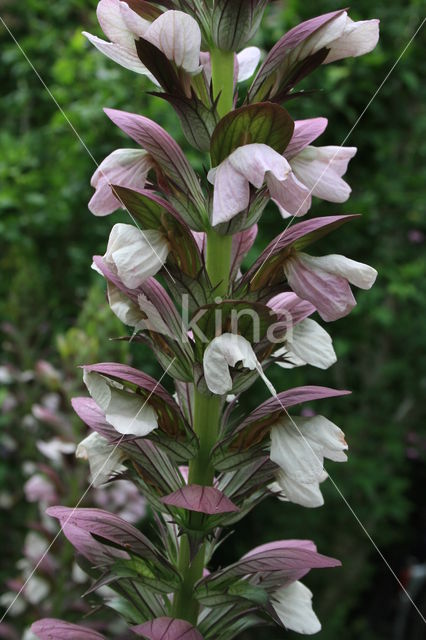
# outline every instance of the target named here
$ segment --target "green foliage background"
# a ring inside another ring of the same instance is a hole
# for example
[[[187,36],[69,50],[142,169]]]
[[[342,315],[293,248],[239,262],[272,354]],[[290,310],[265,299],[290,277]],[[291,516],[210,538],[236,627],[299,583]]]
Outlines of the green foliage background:
[[[425,97],[424,32],[418,35],[366,111],[362,113],[422,20],[422,1],[357,0],[350,15],[355,19],[381,18],[381,40],[377,49],[367,57],[323,67],[303,84],[315,94],[287,103],[293,117],[327,116],[330,124],[320,143],[340,145],[361,115],[360,121],[344,144],[359,147],[347,175],[354,194],[345,206],[315,202],[313,214],[360,212],[363,217],[325,240],[317,251],[342,253],[375,266],[380,275],[372,292],[357,292],[358,306],[351,316],[330,326],[339,360],[331,370],[322,372],[306,368],[292,372],[273,371],[273,382],[280,390],[298,384],[320,384],[352,389],[353,396],[321,405],[321,411],[345,429],[351,448],[348,464],[329,467],[334,481],[376,543],[398,571],[424,534],[421,490],[417,489],[424,457],[424,405],[426,337],[424,333],[426,265],[424,250],[425,217],[421,191],[425,183],[426,118],[422,106]],[[80,335],[73,333],[57,352],[57,336],[73,327],[91,287],[101,286],[90,270],[91,254],[103,252],[111,226],[125,214],[98,220],[87,211],[93,165],[123,143],[121,135],[102,113],[104,105],[145,114],[163,125],[187,148],[176,117],[165,103],[145,95],[145,80],[115,65],[93,50],[81,35],[82,28],[99,33],[95,21],[96,1],[64,0],[57,2],[0,0],[0,13],[64,112],[62,114],[7,31],[1,27],[0,237],[1,251],[0,314],[19,336],[19,349],[12,349],[5,336],[2,364],[17,357],[16,366],[27,370],[41,357],[64,363],[64,349],[81,339],[83,349],[65,357],[74,363],[107,358],[107,336],[121,334],[116,325],[106,325],[103,295],[92,294],[92,313],[79,322]],[[324,624],[320,639],[372,640],[391,637],[398,587],[340,494],[329,481],[325,487],[325,506],[317,511],[270,501],[255,511],[224,548],[220,563],[231,560],[251,546],[280,537],[307,537],[316,540],[321,551],[341,558],[344,568],[309,576],[305,582],[314,589],[316,608]],[[302,20],[342,6],[332,0],[273,2],[261,28],[254,42],[266,50],[287,30]],[[15,527],[17,534],[8,536],[14,547],[12,559],[18,559],[29,508],[22,501],[13,522],[2,512],[0,524]],[[257,249],[280,232],[283,222],[272,207],[262,219]],[[13,476],[7,457],[0,460],[0,479],[7,486]],[[160,371],[144,351],[136,354],[136,361],[155,374]],[[256,631],[253,637],[272,640],[283,635],[269,629]],[[263,388],[257,386],[248,403],[256,406],[264,397]],[[20,425],[1,420],[5,428],[24,429]],[[86,343],[81,336],[86,332],[91,337]],[[197,164],[196,154],[189,150],[192,160]]]

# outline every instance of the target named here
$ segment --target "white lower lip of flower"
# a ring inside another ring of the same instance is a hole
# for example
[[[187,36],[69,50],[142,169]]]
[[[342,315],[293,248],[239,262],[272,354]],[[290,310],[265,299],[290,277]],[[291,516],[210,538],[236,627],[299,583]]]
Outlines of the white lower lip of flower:
[[[281,621],[286,628],[302,634],[310,635],[321,631],[321,624],[318,619],[312,608],[312,600],[313,594],[308,588],[299,581],[295,581],[290,585],[279,590],[273,594],[272,605]]]
[[[112,473],[119,473],[126,469],[121,463],[124,457],[120,449],[108,443],[108,441],[97,433],[93,432],[80,442],[76,451],[76,458],[89,461],[92,485],[96,488],[105,483],[110,477]]]
[[[131,289],[137,288],[141,284],[149,277],[154,275],[161,269],[167,258],[169,251],[169,245],[163,234],[156,230],[146,230],[142,231],[135,226],[119,223],[112,228],[109,239],[106,253],[104,257],[106,263],[113,266],[125,286]]]
[[[283,418],[271,429],[271,448],[270,457],[273,462],[279,466],[282,472],[277,475],[277,481],[289,500],[309,507],[320,506],[323,502],[319,486],[326,476],[323,465],[325,456],[334,461],[345,461],[347,457],[345,451],[348,447],[345,441],[343,432],[333,423],[322,416],[318,415],[310,418],[299,417],[295,419]]]
[[[92,397],[105,414],[105,418],[121,435],[133,435],[141,437],[145,436],[158,427],[156,414],[153,408],[142,398],[133,393],[129,392],[110,386],[102,376],[96,373],[85,371],[83,379]]]
[[[203,361],[204,372],[206,383],[211,392],[220,395],[224,395],[231,391],[233,384],[231,375],[229,371],[229,367],[235,367],[236,363],[241,363],[242,367],[251,370],[257,370],[259,374],[273,395],[277,394],[272,385],[266,377],[249,341],[237,334],[225,333],[212,340],[205,351]]]

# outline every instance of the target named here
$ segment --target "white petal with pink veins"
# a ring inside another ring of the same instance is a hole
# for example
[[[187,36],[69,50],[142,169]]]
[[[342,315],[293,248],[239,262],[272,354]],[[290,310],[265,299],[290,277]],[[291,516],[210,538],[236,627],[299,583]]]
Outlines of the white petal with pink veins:
[[[158,85],[157,81],[153,77],[152,75],[142,63],[138,57],[134,43],[132,45],[124,46],[103,40],[87,32],[83,32],[83,34],[99,51],[118,64],[131,71],[147,76]]]
[[[325,64],[348,57],[356,57],[371,52],[377,45],[379,38],[379,20],[375,19],[371,20],[354,22],[348,17],[343,34],[328,45],[330,50],[323,64]]]
[[[270,172],[277,180],[284,181],[290,173],[291,168],[287,160],[277,152],[266,144],[259,143],[255,143],[238,147],[228,158],[228,162],[252,184],[255,188],[261,188],[265,180],[265,173]]]
[[[190,16],[180,11],[171,10],[164,13],[153,22],[145,34],[144,38],[153,44],[165,54],[167,58],[175,63],[177,67],[182,68],[190,73],[196,73],[200,68],[201,31],[196,21]]]
[[[306,254],[301,254],[306,265],[314,269],[318,268],[331,274],[337,275],[347,279],[352,284],[362,289],[370,289],[373,285],[377,276],[377,271],[372,267],[366,264],[358,262],[341,255],[333,254],[317,257]]]
[[[229,158],[208,173],[208,180],[215,185],[214,186],[212,224],[214,225],[231,219],[238,213],[246,209],[249,204],[250,198],[250,190],[248,180],[230,164]]]
[[[311,190],[312,194],[318,197],[331,202],[343,202],[347,200],[351,191],[349,185],[340,177],[346,172],[349,161],[356,153],[357,149],[354,147],[342,147],[330,146],[320,147],[308,146],[295,156],[290,163],[293,170],[298,179]]]
[[[144,150],[136,149],[118,149],[105,158],[93,175],[91,181],[91,186],[96,189],[95,193],[89,203],[89,210],[95,215],[101,216],[110,214],[118,208],[123,207],[122,203],[115,195],[110,185],[115,185],[130,188],[143,189],[146,181],[147,175],[153,164],[151,158]]]
[[[97,17],[100,25],[104,33],[111,42],[119,44],[125,47],[134,46],[134,35],[129,29],[123,17],[120,0],[100,0],[97,7]]]
[[[308,188],[298,180],[294,172],[290,172],[286,180],[282,182],[278,180],[271,174],[267,176],[267,184],[269,192],[271,198],[278,207],[283,218],[287,218],[292,216],[299,217],[305,215],[311,207],[312,199]]]

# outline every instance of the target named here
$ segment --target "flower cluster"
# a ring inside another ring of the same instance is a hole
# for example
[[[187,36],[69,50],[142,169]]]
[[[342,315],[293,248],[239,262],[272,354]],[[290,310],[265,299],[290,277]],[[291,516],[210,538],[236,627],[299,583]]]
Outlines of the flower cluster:
[[[353,22],[343,9],[309,20],[286,33],[260,63],[261,51],[246,45],[259,25],[267,0],[172,0],[162,3],[100,0],[97,15],[107,40],[85,34],[98,50],[127,69],[147,76],[157,86],[154,95],[169,102],[179,117],[188,143],[210,157],[210,171],[198,176],[173,138],[158,124],[140,115],[105,108],[106,116],[139,146],[114,151],[100,164],[91,181],[95,191],[88,208],[103,217],[122,207],[134,222],[113,225],[105,255],[94,257],[93,268],[105,278],[110,309],[132,330],[131,340],[149,345],[176,388],[173,397],[159,381],[131,367],[110,362],[83,366],[83,377],[91,398],[75,398],[72,406],[92,432],[77,448],[77,456],[88,459],[94,484],[125,477],[133,481],[156,514],[157,536],[155,543],[122,518],[101,509],[54,507],[48,509],[80,556],[89,561],[95,580],[92,591],[107,584],[111,592],[105,603],[123,616],[133,633],[148,639],[231,640],[249,627],[270,622],[301,633],[312,634],[322,628],[312,609],[312,593],[300,581],[312,568],[339,566],[338,560],[319,554],[310,540],[282,540],[257,547],[232,564],[210,573],[207,568],[224,529],[233,525],[268,497],[316,508],[323,503],[320,485],[326,478],[324,459],[345,462],[347,446],[342,430],[323,415],[292,417],[290,407],[343,394],[347,391],[311,386],[276,391],[264,373],[275,364],[284,369],[308,364],[325,370],[337,360],[329,334],[311,315],[317,313],[326,323],[346,316],[356,304],[350,285],[369,290],[376,278],[376,270],[342,255],[310,255],[310,245],[357,216],[339,215],[292,221],[309,213],[312,196],[338,204],[348,200],[350,188],[343,178],[356,148],[313,145],[328,125],[325,117],[295,121],[281,104],[297,95],[296,84],[322,64],[370,52],[378,41],[378,21]],[[283,230],[243,273],[241,264],[254,244],[258,224],[270,199],[284,219]],[[102,639],[101,630],[45,618],[32,626],[37,638]],[[239,396],[261,377],[272,397],[241,419],[235,410]],[[254,77],[244,96],[237,83]]]

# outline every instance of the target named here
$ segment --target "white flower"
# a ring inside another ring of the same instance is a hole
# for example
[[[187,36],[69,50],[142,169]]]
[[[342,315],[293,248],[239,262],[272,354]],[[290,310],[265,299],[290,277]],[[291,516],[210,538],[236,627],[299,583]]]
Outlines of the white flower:
[[[92,432],[78,444],[76,451],[76,458],[86,460],[89,462],[91,477],[91,483],[95,488],[100,486],[106,482],[110,477],[112,473],[120,473],[126,469],[121,463],[125,457],[121,450],[117,447],[109,443],[106,439],[95,432]]]
[[[197,23],[192,17],[181,11],[166,11],[152,22],[144,19],[131,9],[127,3],[119,0],[100,0],[97,9],[97,17],[105,35],[109,38],[110,43],[86,32],[82,32],[94,46],[105,55],[127,69],[148,76],[154,83],[158,84],[156,80],[140,60],[137,53],[135,41],[142,37],[161,50],[168,59],[189,73],[195,73],[200,69],[199,64],[201,40],[201,32]]]
[[[120,223],[113,226],[111,231],[104,259],[107,265],[115,271],[126,287],[132,289],[136,288],[149,277],[154,275],[161,269],[167,258],[169,251],[169,245],[163,234],[156,230],[146,230],[142,231],[134,226]]]
[[[309,507],[321,506],[323,501],[319,486],[326,476],[324,469],[324,457],[340,463],[348,459],[344,452],[348,447],[341,429],[323,416],[318,415],[310,418],[299,417],[293,420],[287,417],[282,418],[271,428],[271,448],[270,459],[279,466],[281,470],[277,475],[276,480],[288,499],[292,502]]]
[[[143,189],[149,172],[153,165],[153,161],[147,152],[141,149],[117,149],[105,158],[97,168],[91,179],[91,186],[96,190],[89,203],[89,210],[95,215],[100,216],[104,216],[109,214],[121,207],[125,208],[113,191],[110,185],[122,186],[128,188]]]
[[[313,634],[321,631],[321,624],[318,619],[312,608],[312,600],[313,594],[308,588],[299,581],[295,581],[288,586],[282,588],[274,593],[272,599],[272,605],[281,621],[286,628],[302,634]]]
[[[250,78],[254,73],[259,62],[261,53],[260,49],[254,46],[249,46],[251,47],[247,47],[237,54],[238,70],[238,76],[237,81],[242,82]]]
[[[90,394],[100,408],[104,411],[106,420],[120,433],[124,435],[132,435],[143,437],[147,435],[158,426],[156,414],[153,408],[142,398],[134,393],[125,391],[121,385],[111,386],[104,377],[96,373],[85,371],[83,378]]]
[[[238,364],[244,369],[257,370],[260,376],[273,394],[276,394],[275,390],[265,375],[249,341],[242,336],[236,334],[226,333],[212,340],[205,350],[203,361],[204,372],[206,383],[211,392],[218,395],[223,395],[231,391],[233,384],[230,372],[228,367],[234,367]]]
[[[238,147],[219,165],[208,172],[208,179],[214,186],[212,225],[230,220],[238,213],[248,207],[250,200],[250,184],[259,189],[266,183],[271,195],[277,185],[281,185],[288,177],[291,171],[291,167],[285,158],[266,144],[254,143]]]
[[[166,335],[172,339],[177,340],[176,336],[172,333],[164,321],[154,304],[143,294],[138,294],[138,304],[129,299],[121,290],[112,283],[108,282],[107,287],[108,300],[112,311],[122,322],[128,326],[134,327],[136,333],[143,330],[147,330]]]
[[[289,161],[296,177],[309,189],[314,196],[332,202],[345,202],[349,197],[351,190],[349,185],[340,177],[346,173],[349,161],[353,158],[357,151],[357,147],[327,146],[317,147],[309,145]]]
[[[327,64],[348,57],[357,57],[372,51],[378,42],[379,34],[379,20],[375,19],[371,20],[354,22],[344,11],[318,29],[291,52],[290,56],[293,61],[305,59],[325,47],[330,51],[322,64]]]
[[[74,453],[75,449],[75,444],[71,442],[66,442],[60,439],[55,437],[48,441],[37,441],[36,445],[40,452],[48,458],[53,462],[61,464],[62,460],[62,455],[68,455]]]
[[[273,354],[276,357],[283,355],[290,361],[286,362],[278,362],[277,364],[283,368],[290,368],[307,364],[323,369],[327,369],[336,362],[337,358],[332,344],[332,340],[329,334],[315,321],[310,318],[307,318],[296,324],[286,338],[286,345]]]

